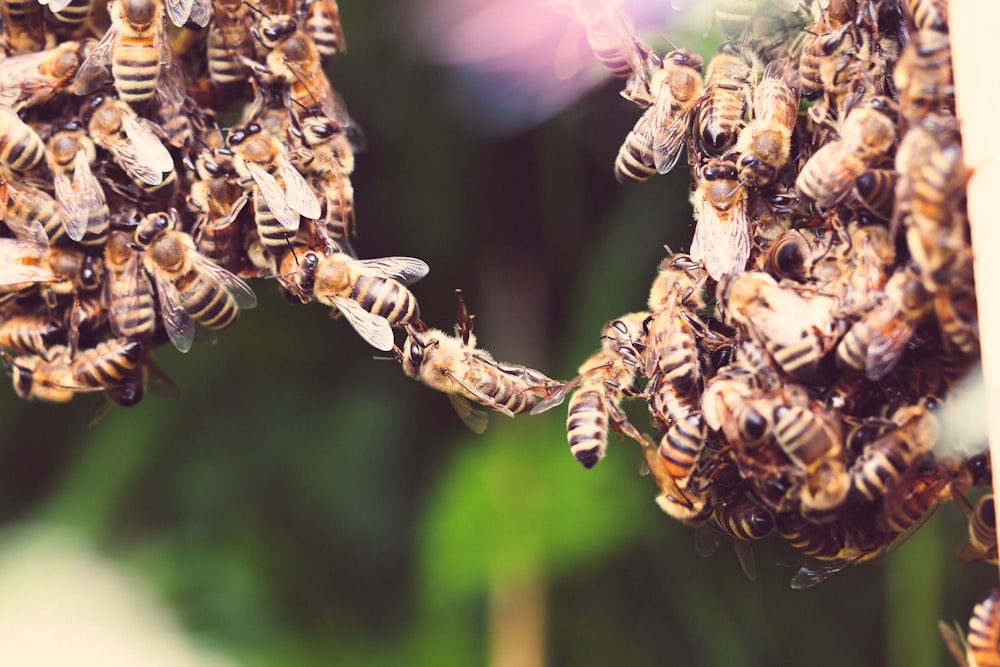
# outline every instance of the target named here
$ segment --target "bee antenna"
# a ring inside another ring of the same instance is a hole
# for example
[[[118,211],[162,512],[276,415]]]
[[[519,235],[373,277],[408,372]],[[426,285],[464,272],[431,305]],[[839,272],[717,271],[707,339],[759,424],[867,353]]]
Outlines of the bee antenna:
[[[402,354],[398,347],[394,346],[392,355],[376,355],[372,357],[373,360],[378,361],[391,361],[401,363],[402,359]]]
[[[245,0],[242,4],[243,4],[258,14],[263,17],[270,18],[262,9]]]

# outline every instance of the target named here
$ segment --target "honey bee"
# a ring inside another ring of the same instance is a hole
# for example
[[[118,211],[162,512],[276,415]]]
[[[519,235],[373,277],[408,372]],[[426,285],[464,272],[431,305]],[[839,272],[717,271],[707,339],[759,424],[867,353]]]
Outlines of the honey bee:
[[[948,32],[948,0],[904,0],[902,6],[911,23],[918,31],[925,30],[935,30],[941,32]]]
[[[190,235],[177,229],[168,214],[156,213],[145,217],[135,231],[135,247],[142,252],[142,262],[147,273],[153,278],[160,303],[160,312],[163,325],[172,343],[182,352],[188,351],[192,345],[195,321],[211,329],[224,329],[235,322],[239,309],[255,308],[256,296],[245,282],[198,253]]]
[[[736,164],[712,159],[700,168],[697,188],[692,192],[691,201],[697,221],[690,251],[690,257],[696,261],[703,261],[710,277],[719,281],[724,275],[743,272],[749,259],[751,247],[750,224],[747,215],[747,193],[739,179]]]
[[[325,64],[337,53],[346,51],[346,43],[338,6],[337,0],[305,0],[302,10],[302,29],[313,41],[322,60]]]
[[[955,110],[954,84],[949,33],[932,29],[922,29],[911,34],[911,40],[901,54],[894,70],[895,85],[898,91],[900,116],[909,124],[914,124],[931,115],[945,115],[954,116]]]
[[[948,287],[940,290],[934,295],[934,307],[944,341],[961,354],[969,357],[978,356],[979,350],[979,328],[977,304],[974,291],[965,289]]]
[[[865,208],[879,219],[885,221],[890,220],[894,211],[895,197],[895,191],[898,175],[894,170],[886,169],[875,169],[866,171],[856,178],[854,184],[854,193],[857,199]]]
[[[647,57],[652,50],[636,36],[634,28],[629,16],[622,10],[620,0],[576,0],[562,4],[571,7],[570,12],[585,29],[587,41],[596,59],[615,77],[633,79],[648,92],[650,88],[650,73],[647,68]]]
[[[232,213],[244,192],[239,184],[223,175],[205,179],[198,179],[191,184],[188,203],[195,216],[193,236],[198,251],[223,268],[238,275],[244,266],[243,251],[243,227]]]
[[[73,84],[74,92],[81,95],[90,94],[109,82],[108,69],[110,64],[110,78],[121,101],[130,105],[139,105],[153,98],[158,86],[162,67],[176,67],[173,52],[166,35],[163,0],[113,0],[107,4],[112,24],[79,68]],[[170,2],[169,7],[176,7],[178,3]]]
[[[938,622],[938,627],[950,653],[960,667],[997,667],[1000,663],[1000,589],[994,589],[988,596],[974,607],[969,623],[969,631],[967,640],[956,622],[954,628],[942,622]]]
[[[0,201],[5,202],[1,208],[3,221],[12,232],[17,240],[24,245],[25,249],[39,256],[47,252],[51,242],[58,241],[65,232],[57,202],[43,190],[31,187],[15,187],[9,183],[3,183],[0,187]]]
[[[295,275],[295,288],[305,300],[312,298],[338,311],[365,341],[378,349],[387,351],[395,348],[391,326],[415,325],[419,320],[418,302],[406,286],[424,277],[429,271],[427,264],[417,258],[405,257],[391,257],[359,260],[340,252],[325,256],[309,251],[299,260],[290,250],[282,260],[281,275]],[[297,273],[293,267],[296,261],[300,262]]]
[[[885,154],[896,140],[895,123],[875,104],[852,110],[844,121],[840,139],[828,142],[812,155],[802,168],[795,182],[796,190],[801,198],[810,199],[819,209],[826,209],[836,204],[847,194],[857,178],[863,174],[875,159]]]
[[[146,274],[141,269],[140,254],[133,246],[132,235],[124,231],[113,231],[109,236],[104,250],[105,264],[108,274],[105,284],[105,298],[108,310],[108,320],[112,333],[119,338],[134,339],[145,339],[151,337],[155,328],[155,299],[151,284]]]
[[[893,369],[912,338],[917,326],[930,311],[932,303],[918,275],[909,267],[894,273],[886,285],[883,299],[850,328],[837,347],[837,362],[842,367],[863,371],[869,379],[878,381]]]
[[[354,149],[348,133],[351,121],[346,117],[340,121],[335,121],[322,116],[312,116],[300,120],[303,140],[308,148],[299,149],[299,156],[305,158],[300,163],[304,175],[311,175],[313,185],[321,194],[322,213],[321,222],[317,229],[325,246],[355,255],[348,238],[352,235],[354,220],[354,198],[353,189],[349,176],[354,167]]]
[[[61,330],[60,326],[52,321],[51,317],[47,314],[41,313],[31,313],[9,316],[0,323],[0,348],[12,351],[19,354],[47,356],[46,350],[55,343],[57,335]]]
[[[541,398],[549,395],[561,384],[530,368],[496,362],[488,352],[476,347],[476,339],[472,331],[472,320],[459,293],[459,314],[456,335],[452,336],[436,329],[426,329],[407,324],[407,337],[401,349],[396,351],[406,375],[446,394],[459,416],[470,429],[477,433],[483,432],[487,425],[487,414],[472,405],[476,403],[509,416],[530,410]]]
[[[40,253],[34,248],[15,239],[0,238],[0,292],[18,292],[38,286],[43,286],[48,294],[54,297],[70,295],[81,289],[94,290],[103,278],[103,267],[78,248],[53,246]]]
[[[55,25],[56,34],[74,33],[82,27],[90,17],[93,7],[93,0],[38,0],[39,4],[48,8]]]
[[[11,358],[6,353],[2,353],[10,366],[15,391],[21,398],[42,400],[52,402],[69,402],[77,392],[99,391],[122,384],[141,359],[143,347],[142,342],[113,339],[100,343],[95,347],[71,355],[69,347],[60,345],[50,347],[47,351],[47,356],[27,355]]]
[[[95,144],[109,152],[116,163],[138,183],[150,186],[158,186],[167,181],[174,170],[173,158],[158,137],[159,129],[146,119],[138,116],[132,108],[119,99],[97,96],[89,104],[88,132]]]
[[[805,565],[792,577],[791,588],[800,590],[815,586],[852,565],[870,560],[884,551],[891,544],[892,535],[881,532],[875,524],[874,516],[869,513],[860,513],[848,519],[843,517],[834,523],[813,524],[790,513],[776,517],[776,529],[794,547],[804,554],[823,562],[818,565]]]
[[[605,454],[609,427],[642,443],[642,436],[628,421],[620,403],[631,391],[643,363],[639,351],[634,343],[618,345],[619,335],[604,335],[602,349],[594,354],[579,367],[577,376],[557,389],[532,409],[532,414],[541,413],[561,403],[569,393],[573,392],[568,402],[567,433],[571,452],[580,464],[588,469],[596,465]],[[628,337],[631,341],[645,339],[644,328],[650,313],[643,311],[624,316],[610,323],[604,330],[615,331],[620,327],[631,332]]]
[[[937,418],[924,405],[903,406],[892,415],[893,426],[889,432],[870,443],[866,443],[861,453],[855,460],[848,471],[851,481],[851,495],[860,500],[873,501],[884,496],[935,444],[940,428]]]
[[[44,155],[44,144],[39,136],[31,126],[27,124],[8,106],[0,103],[0,164],[15,172],[23,172],[32,170],[40,163]]]
[[[7,0],[0,4],[0,17],[3,29],[4,45],[8,55],[12,56],[36,52],[45,48],[46,44],[45,34],[41,10],[37,0]]]
[[[264,247],[275,257],[279,257],[287,248],[288,240],[293,237],[300,224],[300,215],[309,219],[319,219],[322,211],[318,198],[306,180],[290,162],[283,148],[275,138],[263,132],[258,124],[252,122],[246,129],[234,131],[228,136],[228,144],[234,155],[234,167],[240,176],[255,185],[252,193],[257,229]]]
[[[752,181],[758,187],[763,187],[774,181],[778,171],[789,162],[791,147],[791,137],[797,120],[798,97],[784,79],[784,62],[772,61],[765,68],[761,79],[754,88],[752,106],[754,119],[739,134],[735,149],[738,154],[739,179]]]
[[[42,103],[48,100],[56,93],[68,85],[81,61],[85,47],[83,43],[68,40],[51,49],[11,57],[0,61],[0,100],[16,111]]]
[[[811,403],[807,405],[779,405],[774,410],[774,438],[786,455],[806,473],[801,491],[802,514],[815,524],[833,520],[847,496],[851,483],[846,473],[843,452],[843,438],[840,421],[829,417],[821,404]]]
[[[744,572],[751,581],[755,580],[757,575],[756,561],[749,541],[765,538],[774,531],[774,518],[771,512],[751,499],[743,490],[739,489],[736,493],[728,493],[718,498],[715,493],[710,503],[714,523],[722,532],[732,537],[739,562]],[[706,557],[712,555],[721,544],[720,533],[706,525],[695,530],[696,549],[700,555]]]
[[[665,461],[660,455],[657,445],[643,434],[643,451],[646,463],[660,491],[655,500],[658,506],[671,517],[688,525],[703,525],[711,519],[713,510],[708,489],[690,488],[681,489],[675,477],[667,471]]]
[[[704,92],[697,104],[697,119],[698,137],[701,148],[710,155],[721,155],[735,143],[744,126],[747,113],[753,68],[745,56],[738,53],[729,45],[724,45],[709,63],[706,74]]]
[[[206,55],[209,77],[214,85],[224,87],[241,86],[248,80],[251,70],[247,62],[253,59],[255,51],[251,30],[253,19],[250,6],[241,0],[214,0],[214,15],[206,37]]]
[[[52,135],[47,145],[46,160],[53,177],[53,185],[62,220],[67,236],[74,241],[90,246],[102,246],[107,237],[109,225],[109,211],[103,188],[91,169],[96,157],[96,147],[80,124],[74,122],[67,125]]]
[[[962,560],[969,562],[982,560],[996,565],[998,558],[997,535],[996,531],[995,502],[992,494],[987,494],[979,499],[974,507],[967,510],[969,524],[967,540],[960,544],[959,555]]]
[[[678,49],[671,52],[663,59],[661,67],[652,75],[651,89],[656,92],[653,103],[643,114],[627,136],[618,153],[614,167],[616,179],[621,183],[637,182],[645,180],[655,172],[666,173],[676,165],[686,136],[691,115],[695,108],[702,88],[702,78],[701,73],[703,62],[700,56],[684,49]]]

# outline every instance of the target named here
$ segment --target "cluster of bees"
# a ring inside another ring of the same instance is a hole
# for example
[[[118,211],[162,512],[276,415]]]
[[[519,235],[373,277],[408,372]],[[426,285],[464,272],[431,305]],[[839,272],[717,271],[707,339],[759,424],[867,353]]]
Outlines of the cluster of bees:
[[[618,2],[590,0],[562,4],[584,27],[595,57],[625,83],[621,95],[643,110],[614,159],[614,177],[624,185],[672,170],[687,152],[695,226],[689,254],[670,254],[660,265],[644,310],[623,315],[604,327],[600,350],[582,364],[577,377],[541,398],[532,412],[546,411],[568,397],[567,433],[572,453],[588,469],[604,456],[610,429],[639,442],[659,490],[658,505],[676,520],[734,538],[750,574],[749,542],[776,533],[808,560],[792,579],[793,588],[810,587],[852,563],[868,560],[909,536],[937,506],[954,498],[970,518],[970,537],[961,550],[966,559],[997,561],[992,495],[971,504],[965,494],[991,481],[988,456],[943,456],[935,449],[940,431],[936,410],[979,359],[979,337],[965,196],[966,172],[956,114],[946,0],[716,0],[713,14],[725,41],[709,61],[682,47],[663,54],[640,40]],[[645,402],[658,435],[651,437],[631,423],[622,406],[628,398]]]

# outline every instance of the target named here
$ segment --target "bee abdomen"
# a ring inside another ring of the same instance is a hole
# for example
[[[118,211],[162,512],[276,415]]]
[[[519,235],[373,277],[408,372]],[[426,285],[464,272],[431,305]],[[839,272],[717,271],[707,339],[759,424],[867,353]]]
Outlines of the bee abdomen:
[[[657,171],[650,156],[634,132],[630,132],[625,141],[620,148],[614,166],[615,179],[622,184],[641,182],[646,180]]]
[[[357,280],[350,294],[350,298],[355,300],[366,310],[371,313],[382,317],[394,325],[399,325],[414,321],[419,318],[419,312],[416,300],[410,292],[400,284],[382,277],[362,275]]]
[[[72,368],[73,379],[82,387],[94,388],[115,386],[127,380],[142,358],[143,344],[137,341],[125,341],[111,340],[103,343],[92,349],[82,353],[74,360]]]
[[[603,457],[607,438],[607,419],[604,407],[604,399],[597,390],[586,390],[575,393],[568,408],[567,431],[570,449],[576,459],[586,468],[592,468]]]

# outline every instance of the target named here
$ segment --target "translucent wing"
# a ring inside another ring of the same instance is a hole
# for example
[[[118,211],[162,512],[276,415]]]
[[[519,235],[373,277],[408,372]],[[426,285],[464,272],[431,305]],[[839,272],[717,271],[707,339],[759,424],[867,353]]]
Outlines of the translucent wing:
[[[180,306],[180,296],[176,287],[157,272],[153,274],[159,298],[161,319],[165,330],[170,340],[180,352],[185,353],[189,351],[193,343],[195,328],[195,322],[187,312]]]
[[[447,395],[455,411],[468,428],[477,434],[481,434],[486,430],[488,423],[488,413],[485,411],[476,407],[469,399],[462,395],[454,393],[448,393]]]
[[[7,286],[25,283],[33,283],[52,282],[56,280],[56,276],[48,266],[40,263],[40,259],[30,247],[14,239],[0,238],[0,286]]]
[[[50,197],[44,192],[30,188],[17,189],[8,186],[7,191],[10,201],[19,203],[17,207],[8,207],[2,218],[4,222],[15,236],[18,242],[24,245],[26,251],[36,256],[42,256],[49,248],[49,239],[41,220],[24,217],[20,212],[38,210],[48,207],[51,203]]]
[[[942,621],[938,621],[938,627],[949,653],[953,658],[959,667],[971,667],[967,659],[967,642],[961,628],[957,623],[953,626],[948,625]]]
[[[561,404],[569,394],[578,387],[587,374],[578,375],[578,376],[558,387],[542,400],[533,407],[529,414],[534,415],[543,413]]]
[[[203,28],[207,26],[210,20],[212,11],[212,0],[193,0],[189,18],[190,21]]]
[[[239,308],[244,310],[256,307],[257,303],[257,297],[248,284],[240,278],[224,268],[219,266],[203,255],[197,252],[194,248],[189,248],[189,253],[199,272],[208,276],[213,280],[221,284],[234,298]]]
[[[70,88],[76,95],[86,95],[113,81],[109,66],[110,57],[118,37],[119,28],[114,20],[108,30],[79,67]]]
[[[285,227],[289,229],[297,229],[300,221],[300,214],[287,203],[285,192],[274,177],[263,168],[252,162],[245,162],[246,166],[258,189],[260,194],[268,208],[278,221]]]
[[[318,220],[321,215],[321,204],[313,189],[306,180],[290,162],[284,153],[279,153],[276,158],[279,173],[284,183],[285,197],[288,206],[307,219]]]
[[[456,385],[462,389],[466,397],[480,404],[502,413],[513,418],[514,413],[504,405],[497,403],[494,399],[477,388],[467,383],[449,369],[443,369],[442,373],[451,379]]]
[[[391,351],[395,345],[391,326],[385,318],[375,315],[365,310],[361,305],[354,301],[340,296],[334,296],[333,301],[340,312],[360,336],[368,343],[377,349],[384,351]]]
[[[709,558],[717,553],[722,544],[723,538],[723,534],[713,526],[708,524],[703,524],[695,528],[694,535],[694,545],[696,553],[703,558]]]
[[[757,576],[756,559],[750,541],[738,539],[734,538],[734,545],[738,560],[744,572],[750,581],[755,581]]]
[[[62,11],[70,4],[71,0],[38,0],[39,4],[43,6],[47,6],[53,13],[58,13]]]
[[[165,0],[164,4],[166,12],[172,23],[178,27],[183,27],[188,20],[192,12],[193,0]]]
[[[129,141],[113,144],[108,147],[121,166],[139,181],[152,185],[157,185],[163,182],[163,174],[172,171],[174,167],[173,159],[148,122],[138,118],[129,110],[123,110],[121,118],[123,127]]]
[[[105,282],[105,296],[108,307],[108,322],[113,334],[117,337],[124,337],[121,324],[130,319],[135,303],[144,288],[152,292],[145,275],[141,270],[138,253],[134,252],[120,272],[114,272]]]
[[[68,236],[75,241],[80,241],[86,233],[91,216],[106,209],[106,201],[103,189],[91,169],[84,150],[81,146],[75,155],[72,180],[65,172],[59,172],[54,175],[54,191],[61,208],[63,223]]]
[[[392,279],[406,285],[412,284],[427,275],[429,271],[429,267],[424,261],[417,258],[400,256],[358,260],[350,260],[351,264],[363,273],[373,274]]]
[[[699,213],[690,253],[692,259],[703,260],[709,275],[717,281],[724,275],[742,272],[745,268],[750,255],[751,243],[749,225],[746,215],[745,199],[741,197],[734,201],[725,218],[720,215],[718,210],[706,198],[702,198],[698,209]]]

